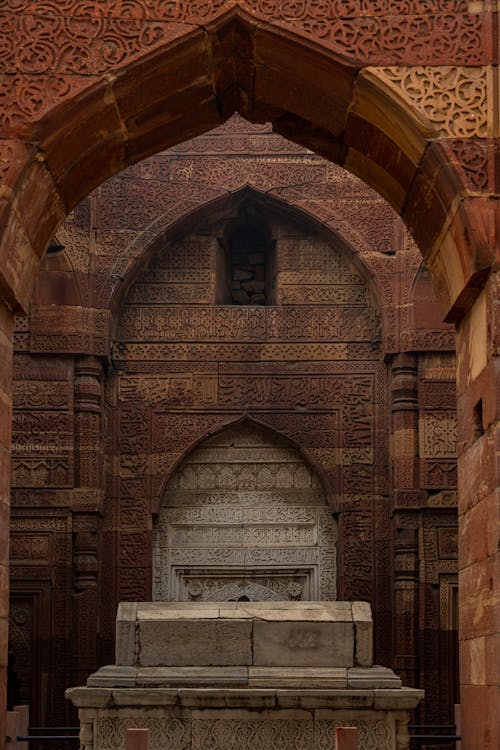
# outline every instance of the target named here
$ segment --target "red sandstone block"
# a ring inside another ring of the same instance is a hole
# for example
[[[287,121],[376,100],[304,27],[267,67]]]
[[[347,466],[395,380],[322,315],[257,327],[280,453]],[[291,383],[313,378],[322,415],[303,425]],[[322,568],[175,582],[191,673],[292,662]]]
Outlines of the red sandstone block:
[[[370,186],[375,190],[399,213],[406,201],[406,193],[404,188],[386,171],[384,167],[376,164],[367,156],[363,152],[350,147],[344,159],[341,163],[347,170],[363,180],[370,183]],[[398,352],[400,348],[396,348]]]
[[[0,452],[10,449],[10,445],[12,433],[12,403],[10,395],[0,390]],[[2,480],[0,476],[0,484]]]
[[[181,41],[173,41],[167,50],[163,50],[160,54],[152,54],[128,66],[119,73],[113,85],[113,91],[120,114],[130,131],[141,132],[151,129],[150,114],[156,107],[157,111],[163,102],[169,101],[173,104],[176,95],[182,94],[203,81],[211,89],[207,41],[204,30],[196,29],[184,35]],[[180,109],[172,109],[166,113],[165,121],[176,119],[186,111],[182,105]],[[181,133],[179,140],[183,140]],[[161,124],[157,122],[153,126]]]
[[[461,566],[465,567],[495,554],[496,550],[500,548],[500,490],[499,488],[483,499],[479,503],[462,514],[459,529],[459,542]]]
[[[500,447],[500,432],[495,424],[500,420],[500,400],[496,397],[500,390],[500,363],[495,359],[490,360],[487,366],[479,375],[465,390],[457,401],[458,430],[457,435],[457,454],[462,455],[477,439],[478,426],[485,433],[490,432],[495,441],[497,453]],[[481,414],[480,420],[477,412],[479,401]],[[462,371],[461,378],[466,377]]]
[[[416,166],[408,156],[393,142],[389,136],[374,125],[355,113],[351,112],[347,116],[344,140],[345,145],[356,150],[385,170],[391,179],[400,184],[405,197],[415,177]]]
[[[335,97],[339,97],[348,104],[351,99],[353,86],[357,71],[346,64],[344,60],[333,55],[329,55],[327,60],[318,52],[315,44],[306,38],[302,39],[300,52],[301,60],[300,68],[296,65],[297,51],[296,41],[283,29],[270,29],[263,26],[255,28],[253,57],[262,64],[274,70],[288,71],[292,78],[290,82],[292,86],[297,79],[297,74],[302,79],[299,84],[313,81],[326,92],[330,91]],[[305,98],[308,91],[303,91]]]
[[[497,633],[500,614],[499,610],[500,564],[500,551],[493,556],[475,563],[460,571],[459,576],[460,604],[460,619],[459,626],[461,639],[468,639]]]
[[[125,736],[125,750],[148,750],[149,746],[149,728],[127,728]]]
[[[35,278],[39,265],[39,259],[33,249],[24,228],[13,211],[9,211],[7,216],[7,220],[2,232],[0,242],[0,291],[15,310],[28,310]],[[0,212],[1,208],[2,201],[0,201]]]
[[[279,107],[285,112],[292,112],[308,122],[314,122],[317,127],[324,128],[334,135],[340,135],[347,108],[351,100],[355,73],[331,58],[327,61],[321,59],[316,50],[307,44],[301,51],[301,64],[299,68],[295,63],[296,51],[294,42],[290,40],[286,32],[272,32],[260,27],[255,33],[253,58],[258,61],[255,67],[255,79],[254,100],[262,105],[275,108]]]
[[[0,392],[10,400],[12,389],[12,384],[11,380],[12,376],[12,338],[13,332],[10,332],[10,342],[6,336],[0,331]]]
[[[500,746],[500,716],[498,708],[500,704],[500,688],[496,686],[481,686],[461,685],[462,736],[462,748],[475,748],[482,750],[497,750]]]
[[[461,201],[450,225],[450,230],[458,247],[464,250],[463,258],[469,260],[471,273],[484,269],[489,270],[499,252],[499,233],[498,208],[497,201],[491,196],[478,197],[474,196],[469,196]],[[483,282],[479,288],[484,287]],[[484,279],[489,275],[485,274]]]
[[[216,87],[219,95],[223,97],[228,89],[238,87],[244,90],[247,95],[251,93],[253,82],[253,70],[254,56],[252,31],[250,25],[239,20],[238,20],[210,28],[210,39],[215,64],[213,72],[216,82]]]
[[[69,305],[81,303],[81,297],[79,288],[76,282],[75,275],[71,272],[58,271],[54,269],[46,270],[42,270],[38,276],[33,299],[33,304],[42,306],[50,304],[61,305]]]
[[[0,500],[0,560],[2,559],[2,555],[5,555],[8,549],[9,545],[9,507],[6,502]]]
[[[472,647],[473,640],[469,639],[463,639],[460,643],[459,654],[460,676],[461,683],[462,685],[471,683]]]
[[[478,503],[485,497],[495,490],[498,484],[498,476],[496,470],[496,465],[493,439],[486,435],[479,439],[464,453],[457,459],[457,469],[459,492],[459,515]]]
[[[0,185],[5,186],[13,189],[21,178],[22,179],[23,172],[34,156],[36,152],[36,148],[20,141],[10,140],[0,141]]]
[[[485,637],[485,660],[488,667],[487,677],[489,685],[500,685],[500,632],[496,633]],[[500,615],[498,621],[498,627],[500,630]]]
[[[5,709],[7,702],[6,684],[7,680],[6,672],[7,673],[6,666],[0,666],[0,736],[3,739],[6,735],[6,726],[5,719],[6,721]],[[0,643],[0,664],[4,663],[6,664],[7,654],[7,643]],[[3,658],[3,651],[5,648],[5,663]]]
[[[435,160],[428,161],[425,156],[409,192],[407,206],[402,216],[425,259],[430,255],[438,238],[441,234],[449,213],[454,193],[458,191],[458,187],[455,191],[449,186],[446,192],[450,195],[447,201],[442,195],[435,184],[437,167]],[[448,170],[449,181],[453,179],[452,171]],[[445,179],[441,178],[442,185],[446,185]]]
[[[211,90],[204,82],[185,94],[180,94],[176,101],[158,103],[149,113],[146,119],[149,127],[136,128],[130,123],[130,132],[125,148],[125,163],[132,163],[148,157],[152,154],[175,145],[182,141],[192,138],[220,125],[219,113],[216,102]]]
[[[359,735],[357,727],[341,727],[337,726],[335,729],[336,741],[336,750],[358,750],[359,746]]]
[[[8,655],[8,651],[7,647],[8,643],[8,631],[9,623],[8,618],[1,617],[0,620],[0,669],[7,666]]]
[[[122,136],[113,136],[108,139],[100,141],[92,151],[82,151],[80,159],[74,157],[67,163],[66,168],[60,175],[54,178],[59,192],[68,212],[96,187],[117,172],[126,167],[123,141]]]
[[[110,88],[109,82],[96,77],[84,76],[82,82],[85,88],[74,95],[72,101],[65,104],[63,117],[61,112],[49,115],[44,121],[41,144],[47,156],[47,165],[56,182],[83,158],[89,159],[91,154],[97,156],[96,144],[108,142],[113,136],[123,140],[122,128]],[[94,163],[94,168],[98,167],[97,159],[91,159]],[[97,83],[101,84],[91,89],[89,87]]]
[[[461,201],[448,228],[448,233],[453,240],[456,251],[456,257],[453,262],[457,265],[463,278],[463,285],[461,290],[455,290],[450,302],[450,308],[446,314],[445,321],[450,322],[456,322],[461,320],[483,288],[495,259],[492,249],[498,246],[498,208],[490,198],[476,198],[468,197]],[[448,258],[448,264],[453,261]]]
[[[17,185],[13,200],[13,207],[17,215],[22,218],[24,229],[31,245],[40,258],[56,229],[65,217],[66,210],[46,165],[34,159],[27,167]]]
[[[0,303],[0,337],[5,337],[9,341],[10,341],[14,327],[14,317],[10,309],[5,305]]]

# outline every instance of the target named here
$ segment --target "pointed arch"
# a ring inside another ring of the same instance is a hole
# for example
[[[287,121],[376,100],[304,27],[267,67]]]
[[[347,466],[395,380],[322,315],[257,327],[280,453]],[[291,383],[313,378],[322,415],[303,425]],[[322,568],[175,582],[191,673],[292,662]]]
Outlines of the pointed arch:
[[[202,25],[173,25],[171,39],[100,77],[91,87],[68,94],[64,100],[21,135],[27,140],[14,142],[13,168],[7,167],[8,198],[3,205],[2,232],[0,290],[11,305],[27,309],[41,255],[65,214],[97,185],[126,166],[216,126],[236,110],[251,121],[272,121],[276,131],[354,172],[381,193],[405,219],[430,267],[443,309],[450,320],[460,316],[482,288],[491,264],[491,218],[469,194],[453,156],[439,143],[430,143],[443,133],[415,103],[403,95],[381,68],[359,69],[359,63],[334,52],[325,45],[242,10],[236,5]]]
[[[114,281],[108,306],[113,313],[118,310],[131,286],[155,254],[160,251],[162,246],[187,234],[203,221],[213,221],[250,201],[270,213],[299,222],[313,233],[321,237],[352,262],[362,279],[367,284],[380,313],[383,294],[377,277],[364,261],[363,255],[372,252],[372,248],[363,237],[355,234],[351,226],[339,216],[334,216],[327,221],[315,214],[313,209],[303,207],[292,201],[272,194],[252,185],[247,184],[235,191],[219,191],[219,195],[208,200],[203,192],[198,197],[194,191],[190,201],[178,204],[174,212],[170,211],[158,217],[125,248],[117,259],[110,275]],[[175,193],[175,184],[171,188]]]
[[[314,468],[297,445],[277,431],[258,421],[244,417],[236,420],[201,440],[184,455],[164,487],[162,501],[153,524],[153,598],[189,600],[218,599],[239,599],[243,595],[250,599],[335,599],[337,590],[336,569],[337,524],[328,505],[326,488]]]
[[[162,504],[166,489],[172,477],[184,460],[206,441],[223,433],[229,428],[241,426],[248,426],[264,430],[270,434],[276,436],[300,455],[304,462],[319,479],[329,506],[334,513],[338,511],[337,504],[338,498],[332,493],[332,489],[329,485],[328,480],[322,467],[309,455],[307,451],[292,438],[277,428],[265,416],[257,417],[243,412],[238,415],[229,415],[225,418],[221,417],[214,428],[199,435],[195,435],[189,445],[185,446],[175,462],[169,469],[151,502],[151,511],[153,515],[158,515]]]

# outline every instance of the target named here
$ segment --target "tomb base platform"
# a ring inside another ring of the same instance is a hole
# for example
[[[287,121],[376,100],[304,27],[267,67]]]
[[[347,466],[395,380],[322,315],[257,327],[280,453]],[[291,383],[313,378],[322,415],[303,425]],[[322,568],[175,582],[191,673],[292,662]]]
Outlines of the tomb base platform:
[[[405,750],[409,747],[408,724],[410,713],[423,697],[423,691],[402,687],[399,678],[389,669],[371,664],[372,623],[369,605],[362,602],[303,602],[173,603],[121,604],[117,618],[116,664],[103,667],[90,677],[86,687],[70,688],[65,695],[78,707],[81,726],[81,747],[85,750],[117,750],[124,747],[126,727],[149,727],[151,750],[330,750],[335,747],[335,726],[358,726],[361,750]]]

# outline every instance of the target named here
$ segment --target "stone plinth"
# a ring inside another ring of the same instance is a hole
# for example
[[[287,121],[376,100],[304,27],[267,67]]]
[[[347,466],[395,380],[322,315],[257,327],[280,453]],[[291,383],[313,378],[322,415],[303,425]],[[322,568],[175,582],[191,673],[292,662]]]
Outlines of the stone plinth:
[[[200,750],[207,747],[223,750],[291,747],[306,750],[335,747],[335,728],[344,724],[359,728],[360,749],[405,750],[408,746],[408,713],[422,698],[424,692],[403,687],[393,671],[371,664],[372,621],[369,604],[361,602],[270,602],[188,603],[166,602],[161,603],[121,603],[117,618],[116,664],[103,667],[90,677],[86,687],[68,689],[67,696],[80,710],[82,746],[86,750],[109,750],[122,747],[126,727],[145,727],[150,729],[151,750]]]

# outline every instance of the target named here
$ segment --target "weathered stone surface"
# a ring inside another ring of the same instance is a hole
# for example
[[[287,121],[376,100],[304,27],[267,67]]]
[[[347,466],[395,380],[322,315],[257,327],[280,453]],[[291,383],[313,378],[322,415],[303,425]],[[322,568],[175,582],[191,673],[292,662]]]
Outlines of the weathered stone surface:
[[[116,639],[115,651],[116,657],[116,664],[120,666],[125,665],[134,665],[136,661],[135,646],[135,632],[137,616],[137,603],[120,602],[117,618]]]
[[[255,621],[254,626],[254,655],[253,664],[258,665],[281,666],[307,666],[318,667],[325,666],[338,667],[351,666],[354,658],[354,630],[352,622],[338,622],[333,625],[321,622],[267,622]]]
[[[212,687],[204,689],[202,688],[179,688],[178,695],[181,705],[199,708],[244,708],[248,707],[257,708],[270,708],[276,706],[276,691],[273,689],[254,689],[250,686],[244,689],[238,688],[223,688],[219,689]]]
[[[320,689],[310,688],[305,691],[304,689],[280,688],[276,689],[276,700],[278,706],[289,708],[302,708],[315,709],[320,708],[361,709],[372,708],[374,704],[374,691],[366,689],[332,689],[325,686]]]
[[[366,667],[371,667],[373,663],[373,634],[372,619],[370,607],[367,602],[352,602],[352,613],[355,629],[355,661],[359,666]]]
[[[347,669],[342,668],[278,666],[274,667],[263,667],[255,666],[248,669],[248,687],[260,687],[289,688],[307,686],[307,689],[320,688],[332,689],[336,688],[343,689],[347,688]]]
[[[387,668],[378,666],[374,666],[369,668],[354,667],[349,669],[347,674],[348,686],[352,688],[356,687],[377,689],[382,688],[400,688],[402,684],[400,680],[393,671]]]
[[[366,640],[371,624],[370,606],[354,606],[347,602],[226,602],[159,603],[125,603],[120,606],[117,619],[117,655],[123,664],[131,663],[141,668],[137,678],[141,683],[168,682],[172,674],[165,667],[221,667],[226,666],[335,668],[329,679],[326,672],[311,672],[311,677],[345,682],[346,674],[334,673],[337,667],[352,667],[355,663],[355,645],[354,630],[359,616]],[[252,679],[269,679],[273,672],[279,683],[279,670],[273,670],[267,675],[261,670],[251,674]],[[284,678],[286,683],[297,678],[293,671]],[[200,668],[199,675],[204,679],[208,673]],[[129,667],[125,666],[123,675],[128,674]]]
[[[173,686],[180,685],[184,686],[191,685],[199,686],[238,685],[248,685],[248,668],[241,666],[221,666],[205,667],[185,666],[183,667],[144,667],[138,669],[136,682],[137,686]]]
[[[252,663],[251,639],[252,627],[251,622],[234,619],[200,619],[188,618],[180,620],[173,620],[156,618],[153,620],[141,619],[138,626],[139,652],[138,657],[140,666],[167,665],[211,665],[215,666],[232,665],[247,665]]]
[[[137,677],[137,667],[133,666],[127,666],[109,665],[102,667],[94,674],[89,677],[87,681],[88,686],[93,688],[102,686],[104,687],[127,686],[131,687],[135,686]]]

